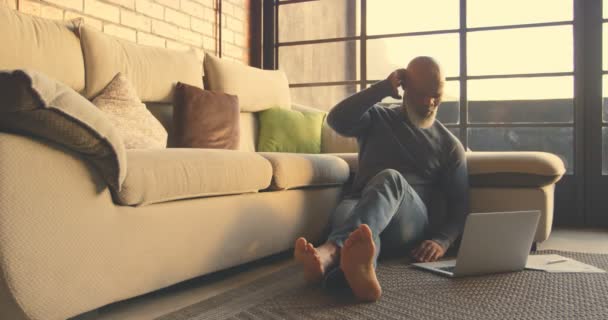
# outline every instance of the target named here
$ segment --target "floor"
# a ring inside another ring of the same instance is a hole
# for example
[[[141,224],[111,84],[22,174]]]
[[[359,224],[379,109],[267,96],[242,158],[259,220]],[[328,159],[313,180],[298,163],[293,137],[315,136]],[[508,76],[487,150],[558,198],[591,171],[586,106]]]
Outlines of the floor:
[[[98,310],[76,317],[71,320],[130,320],[151,319],[192,304],[254,280],[259,277],[268,274],[293,262],[290,255],[286,253],[244,266],[192,280],[149,294],[103,307]],[[570,251],[597,253],[608,253],[608,230],[582,229],[557,229],[552,231],[551,238],[539,245],[539,249],[554,249]]]

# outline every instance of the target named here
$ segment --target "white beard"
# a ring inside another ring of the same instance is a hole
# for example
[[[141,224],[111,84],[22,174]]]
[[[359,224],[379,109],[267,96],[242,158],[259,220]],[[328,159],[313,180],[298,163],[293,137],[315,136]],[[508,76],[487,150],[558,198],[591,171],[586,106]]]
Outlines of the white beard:
[[[434,108],[431,114],[424,117],[420,116],[404,99],[403,102],[403,106],[406,112],[409,119],[416,127],[424,129],[430,128],[434,124],[437,113],[438,108]]]

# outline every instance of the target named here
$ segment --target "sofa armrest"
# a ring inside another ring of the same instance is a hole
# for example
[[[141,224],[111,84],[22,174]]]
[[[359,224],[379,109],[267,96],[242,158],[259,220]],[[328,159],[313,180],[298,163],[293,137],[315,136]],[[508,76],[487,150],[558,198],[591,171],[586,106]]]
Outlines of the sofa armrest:
[[[563,161],[557,156],[553,154],[544,152],[466,152],[470,183],[471,187],[541,187],[553,184],[560,180],[566,171]]]

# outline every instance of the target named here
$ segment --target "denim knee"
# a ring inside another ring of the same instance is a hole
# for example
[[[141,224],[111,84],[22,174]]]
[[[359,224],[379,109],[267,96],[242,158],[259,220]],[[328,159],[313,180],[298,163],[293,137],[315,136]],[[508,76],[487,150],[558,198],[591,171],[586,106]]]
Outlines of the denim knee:
[[[402,191],[406,190],[410,185],[400,172],[394,169],[389,168],[381,171],[376,174],[369,182],[367,186],[371,187],[377,184],[383,184],[388,182],[390,185],[395,187],[395,189]]]

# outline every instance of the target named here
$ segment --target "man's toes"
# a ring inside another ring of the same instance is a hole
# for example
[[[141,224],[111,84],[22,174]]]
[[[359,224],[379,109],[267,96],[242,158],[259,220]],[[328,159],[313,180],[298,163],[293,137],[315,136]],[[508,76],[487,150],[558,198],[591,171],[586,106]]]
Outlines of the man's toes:
[[[358,230],[360,231],[360,235],[364,237],[372,237],[372,233],[371,230],[368,225],[364,224],[362,224],[359,228]]]
[[[297,239],[295,245],[296,249],[301,250],[303,250],[306,246],[307,242],[305,238],[301,237]]]

